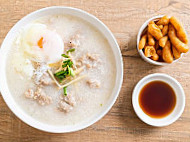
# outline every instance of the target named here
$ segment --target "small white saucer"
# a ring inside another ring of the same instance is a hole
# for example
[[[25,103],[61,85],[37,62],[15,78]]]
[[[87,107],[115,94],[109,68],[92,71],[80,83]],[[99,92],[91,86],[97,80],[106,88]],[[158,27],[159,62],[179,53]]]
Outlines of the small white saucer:
[[[138,117],[144,122],[150,125],[158,127],[166,126],[171,124],[177,120],[182,114],[185,107],[185,94],[183,89],[181,85],[177,80],[172,77],[168,75],[159,73],[154,73],[156,74],[151,74],[143,78],[138,82],[133,91],[132,98],[132,102],[134,110]],[[170,85],[173,89],[176,95],[176,104],[174,109],[168,116],[161,118],[153,118],[144,113],[139,104],[139,96],[141,89],[148,83],[153,81],[162,81]]]

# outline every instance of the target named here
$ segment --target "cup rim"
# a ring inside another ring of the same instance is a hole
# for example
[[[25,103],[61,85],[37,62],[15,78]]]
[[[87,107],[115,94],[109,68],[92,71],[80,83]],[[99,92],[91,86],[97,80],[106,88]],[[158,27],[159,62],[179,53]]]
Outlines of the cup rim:
[[[67,127],[59,127],[46,124],[38,121],[33,118],[24,112],[22,110],[19,106],[15,108],[16,102],[12,97],[7,86],[7,83],[3,84],[5,83],[2,81],[6,81],[6,77],[1,78],[0,83],[0,90],[2,94],[4,100],[11,111],[20,119],[27,124],[37,129],[48,132],[55,133],[64,133],[77,131],[85,128],[93,124],[99,120],[108,113],[108,112],[114,104],[119,94],[122,85],[123,79],[123,62],[121,52],[118,44],[116,39],[112,33],[106,25],[101,21],[93,15],[83,10],[71,7],[57,6],[50,6],[52,7],[48,7],[37,10],[25,16],[21,19],[10,29],[2,43],[1,47],[2,47],[0,52],[2,53],[4,48],[5,48],[5,41],[8,40],[9,35],[10,37],[14,32],[16,27],[25,20],[27,19],[31,19],[40,13],[49,12],[52,10],[56,11],[63,10],[73,11],[75,14],[78,13],[84,16],[83,19],[89,19],[96,22],[98,26],[95,26],[98,30],[103,29],[104,33],[101,31],[103,35],[109,37],[109,39],[107,38],[108,42],[109,40],[110,48],[116,53],[114,53],[116,65],[117,72],[116,73],[116,84],[114,88],[113,87],[112,95],[111,99],[108,101],[109,103],[98,115],[86,122],[79,125]],[[4,74],[3,73],[5,69],[0,68],[0,74]],[[0,60],[0,65],[5,64],[3,60]],[[5,55],[3,53],[1,58],[5,59]],[[9,94],[7,95],[4,94]]]
[[[132,102],[133,108],[136,114],[139,118],[142,121],[147,124],[152,126],[159,127],[167,126],[175,122],[182,114],[184,110],[185,106],[185,94],[183,89],[181,85],[177,80],[170,76],[166,74],[160,73],[153,73],[155,74],[151,74],[144,77],[137,83],[133,90],[132,95]],[[171,113],[166,116],[162,118],[153,118],[147,115],[142,109],[139,104],[138,98],[139,100],[139,94],[141,90],[147,83],[151,82],[153,81],[162,81],[168,84],[173,88],[176,95],[176,104],[174,109]],[[177,92],[181,94],[176,94],[175,89],[179,91]],[[176,87],[178,88],[174,88],[174,86]],[[168,80],[169,82],[165,81]],[[179,104],[181,105],[178,105]]]
[[[176,59],[171,63],[161,62],[155,61],[149,58],[145,57],[145,56],[142,50],[139,50],[139,44],[141,37],[142,34],[145,29],[145,27],[146,29],[150,21],[157,19],[158,19],[164,16],[165,15],[158,15],[156,16],[152,16],[154,17],[150,18],[143,23],[138,32],[137,37],[137,50],[143,60],[151,64],[156,65],[161,65],[159,66],[165,65],[169,65],[176,62],[183,57],[184,53],[181,53],[181,57],[177,59]]]

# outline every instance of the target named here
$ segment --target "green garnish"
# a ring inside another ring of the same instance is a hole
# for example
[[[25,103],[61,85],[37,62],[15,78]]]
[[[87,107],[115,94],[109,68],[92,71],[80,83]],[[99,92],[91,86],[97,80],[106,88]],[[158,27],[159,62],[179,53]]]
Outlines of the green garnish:
[[[100,104],[100,106],[103,106],[103,104]]]
[[[54,75],[59,82],[61,83],[67,76],[71,76],[74,77],[75,75],[75,73],[72,67],[73,67],[73,61],[70,59],[66,59],[65,61],[64,59],[62,66],[62,70],[54,74]],[[74,52],[75,50],[75,48],[73,48],[68,50],[67,49],[66,54],[64,54],[60,55],[65,58],[70,58],[69,54],[68,56],[67,54],[70,52]],[[64,87],[63,90],[64,96],[67,96],[67,87]]]
[[[73,78],[75,75],[75,73],[71,67],[70,69],[70,74]]]
[[[67,58],[69,58],[69,56],[65,54],[63,54],[60,56]]]
[[[73,62],[69,59],[64,61],[63,62],[62,68],[65,70],[62,70],[54,74],[57,79],[59,79],[59,81],[61,81],[65,78],[67,77],[65,76],[73,76],[73,78],[75,74],[72,68],[73,66]]]
[[[66,67],[68,65],[70,67],[72,67],[73,63],[70,59],[63,61],[64,65],[61,66],[64,67],[62,66]]]
[[[55,76],[59,76],[63,74],[64,74],[65,71],[60,71],[54,74]]]
[[[63,63],[62,68],[64,68],[68,65],[66,64],[64,64]]]
[[[63,88],[64,96],[67,96],[67,87],[65,87]]]
[[[75,75],[74,71],[73,70],[73,69],[68,66],[67,65],[68,73],[69,75],[74,77]]]
[[[68,73],[69,76],[71,73],[71,67],[70,69],[69,65],[67,65]]]
[[[73,62],[69,59],[62,62],[64,63],[62,66],[62,68],[64,68],[68,66],[71,67],[73,66]]]
[[[58,81],[64,80],[62,79],[66,78],[67,72],[65,71],[60,71],[54,74],[54,76],[60,80]]]
[[[67,50],[66,54],[67,53],[68,54],[70,52],[74,52],[75,50],[75,48],[74,48]]]

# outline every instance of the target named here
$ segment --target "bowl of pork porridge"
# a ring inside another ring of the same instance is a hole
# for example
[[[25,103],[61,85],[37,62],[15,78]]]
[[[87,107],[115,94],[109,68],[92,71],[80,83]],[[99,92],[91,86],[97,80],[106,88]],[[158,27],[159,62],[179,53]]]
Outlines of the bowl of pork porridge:
[[[40,130],[55,133],[62,133],[75,131],[83,129],[93,124],[100,119],[110,110],[119,94],[123,78],[123,65],[121,53],[117,41],[109,29],[99,20],[94,16],[86,12],[79,9],[68,7],[48,7],[36,11],[26,16],[14,25],[5,38],[1,46],[0,55],[0,91],[6,103],[14,114],[27,124]]]

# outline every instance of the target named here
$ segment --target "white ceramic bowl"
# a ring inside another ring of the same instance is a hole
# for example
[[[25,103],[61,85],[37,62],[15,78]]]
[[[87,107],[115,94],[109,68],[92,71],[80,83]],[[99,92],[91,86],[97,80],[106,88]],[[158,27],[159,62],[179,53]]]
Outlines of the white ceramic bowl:
[[[7,35],[4,40],[1,47],[0,64],[0,90],[3,97],[6,103],[13,113],[23,121],[29,125],[35,128],[45,131],[49,132],[58,133],[70,132],[80,130],[87,127],[91,125],[103,117],[110,109],[113,105],[117,98],[122,84],[123,76],[123,64],[120,49],[117,42],[115,38],[109,29],[98,19],[94,16],[86,12],[79,9],[68,7],[46,7],[48,8],[41,9],[31,13],[23,18],[18,22],[17,22]],[[87,21],[91,24],[95,26],[107,39],[114,54],[114,56],[116,63],[116,70],[117,70],[115,86],[112,93],[108,101],[107,105],[105,105],[104,110],[98,114],[90,120],[80,124],[72,126],[54,126],[42,123],[34,119],[30,116],[28,115],[21,109],[19,107],[12,97],[7,85],[6,72],[5,67],[6,69],[6,63],[7,53],[8,53],[11,46],[10,46],[15,36],[19,30],[19,29],[23,27],[27,24],[40,17],[49,15],[52,14],[67,14],[75,16],[83,19]]]
[[[137,37],[137,48],[138,52],[142,58],[142,59],[151,64],[158,65],[170,65],[171,63],[160,62],[152,60],[152,59],[146,57],[141,49],[140,51],[139,48],[139,43],[143,32],[147,27],[150,21],[155,21],[159,19],[165,15],[157,15],[159,16],[155,16],[149,19],[143,24],[139,30]],[[172,63],[174,63],[178,61],[183,55],[185,53],[182,53],[180,58],[179,59],[175,59]]]
[[[175,79],[168,75],[159,73],[155,73],[147,76],[143,78],[138,82],[133,91],[132,97],[132,101],[133,107],[138,117],[144,122],[150,125],[159,127],[166,126],[173,123],[174,122],[180,117],[183,112],[185,105],[185,94],[183,89],[179,82]],[[170,85],[173,89],[176,95],[176,104],[174,110],[167,116],[163,118],[153,118],[144,113],[139,104],[139,96],[141,89],[148,83],[153,81],[162,81]]]

